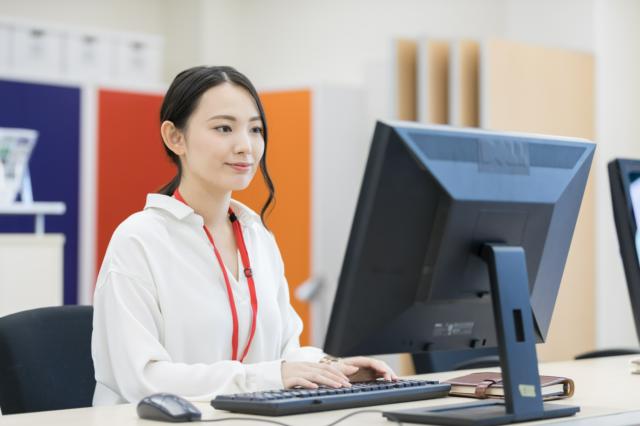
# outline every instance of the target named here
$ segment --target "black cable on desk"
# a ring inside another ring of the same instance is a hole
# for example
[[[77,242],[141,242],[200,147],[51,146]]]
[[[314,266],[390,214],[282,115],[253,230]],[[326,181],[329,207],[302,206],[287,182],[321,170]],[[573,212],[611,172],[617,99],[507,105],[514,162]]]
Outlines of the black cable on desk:
[[[283,422],[261,418],[255,417],[225,417],[227,418],[201,420],[201,422],[212,422],[237,421],[251,421],[267,423],[274,424],[282,426],[293,426]],[[357,415],[367,413],[382,413],[382,410],[372,410],[366,409],[353,412],[346,415],[327,425],[328,426],[334,426],[351,417]],[[402,425],[401,421],[396,421],[397,425]]]

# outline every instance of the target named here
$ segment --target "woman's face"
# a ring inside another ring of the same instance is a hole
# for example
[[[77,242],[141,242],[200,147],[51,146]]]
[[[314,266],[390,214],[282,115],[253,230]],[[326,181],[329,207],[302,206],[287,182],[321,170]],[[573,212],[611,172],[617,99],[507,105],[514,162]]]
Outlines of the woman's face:
[[[244,189],[249,185],[258,167],[264,151],[264,142],[262,134],[263,125],[254,99],[245,88],[230,83],[224,83],[207,90],[201,97],[199,103],[189,119],[183,134],[185,141],[185,149],[181,159],[185,177],[197,180],[205,184],[208,188],[226,191],[235,191]]]

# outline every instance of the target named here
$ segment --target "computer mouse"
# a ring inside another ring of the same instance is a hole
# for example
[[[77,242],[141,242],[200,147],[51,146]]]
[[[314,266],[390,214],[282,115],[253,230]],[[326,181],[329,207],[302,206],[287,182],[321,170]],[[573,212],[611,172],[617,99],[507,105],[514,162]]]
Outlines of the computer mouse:
[[[172,422],[178,422],[201,421],[201,414],[200,410],[187,400],[177,395],[166,393],[157,393],[144,398],[137,404],[137,413],[140,418],[154,420]]]

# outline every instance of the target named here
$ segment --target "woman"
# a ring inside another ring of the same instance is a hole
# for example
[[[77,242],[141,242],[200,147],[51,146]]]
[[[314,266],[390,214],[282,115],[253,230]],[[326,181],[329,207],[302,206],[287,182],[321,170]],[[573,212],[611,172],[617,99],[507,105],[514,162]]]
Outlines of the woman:
[[[195,67],[180,73],[167,91],[161,110],[161,134],[167,154],[177,167],[177,176],[157,194],[148,194],[145,209],[129,217],[114,232],[99,273],[94,300],[94,325],[92,347],[97,382],[93,403],[97,405],[136,401],[149,394],[162,391],[175,393],[193,400],[210,400],[217,394],[295,387],[350,386],[348,376],[365,369],[372,370],[378,378],[395,379],[393,372],[381,361],[360,357],[334,360],[315,347],[300,347],[301,320],[291,306],[282,260],[274,238],[264,225],[264,215],[273,200],[274,190],[266,164],[267,130],[263,108],[254,87],[244,75],[229,67]],[[271,193],[259,216],[247,207],[231,198],[232,192],[242,190],[250,184],[258,166]]]

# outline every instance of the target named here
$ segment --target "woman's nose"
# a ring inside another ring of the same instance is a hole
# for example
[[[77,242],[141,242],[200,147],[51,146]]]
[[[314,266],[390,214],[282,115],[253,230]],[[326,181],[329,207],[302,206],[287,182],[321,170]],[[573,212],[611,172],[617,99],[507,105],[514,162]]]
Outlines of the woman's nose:
[[[251,146],[250,135],[247,133],[241,133],[243,134],[238,134],[238,138],[236,139],[234,148],[236,153],[242,153],[251,152]]]

